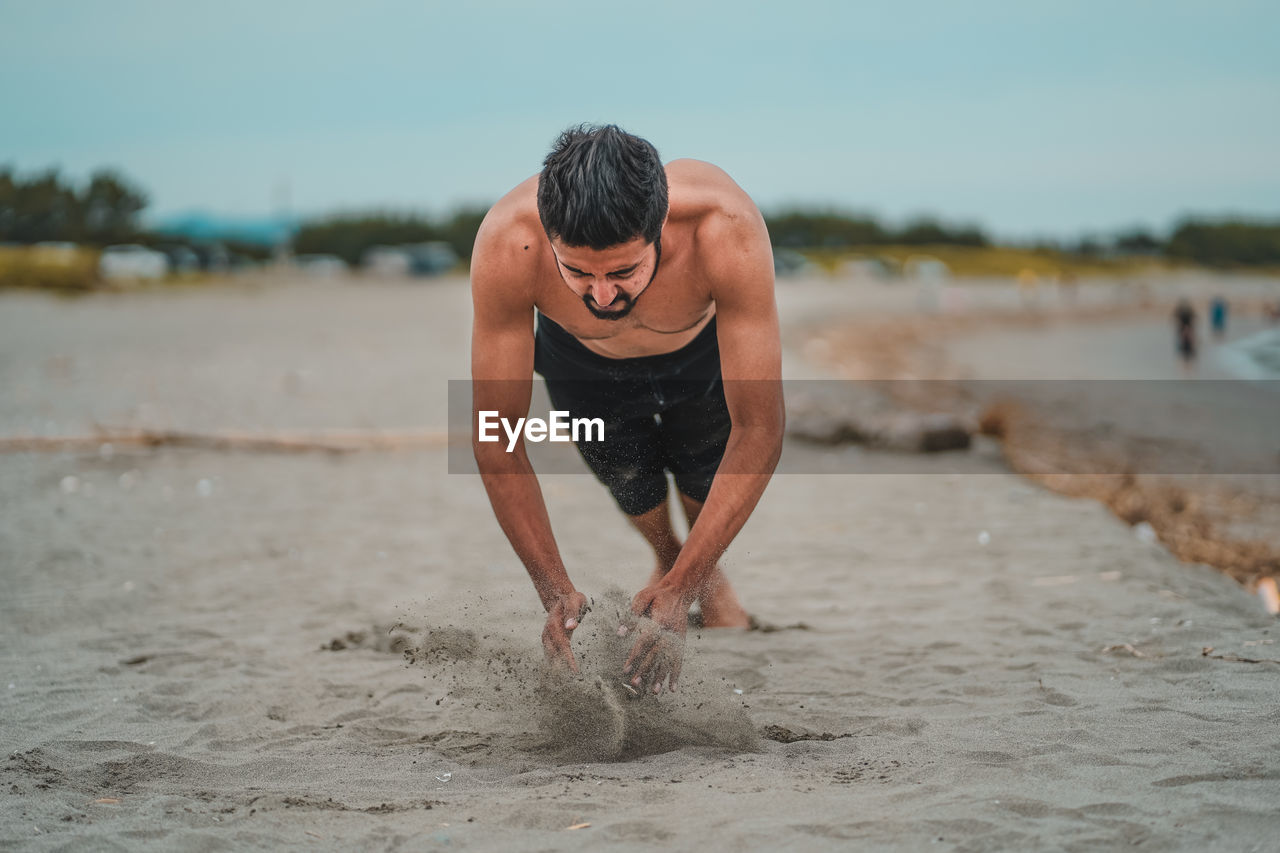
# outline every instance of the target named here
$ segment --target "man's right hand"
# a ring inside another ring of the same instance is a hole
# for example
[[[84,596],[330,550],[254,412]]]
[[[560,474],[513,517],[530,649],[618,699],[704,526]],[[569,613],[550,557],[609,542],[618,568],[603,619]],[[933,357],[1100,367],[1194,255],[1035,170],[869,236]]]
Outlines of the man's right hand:
[[[547,611],[547,619],[542,635],[542,642],[548,659],[552,664],[564,663],[576,674],[579,670],[570,646],[571,635],[590,608],[584,595],[576,591],[554,598]]]

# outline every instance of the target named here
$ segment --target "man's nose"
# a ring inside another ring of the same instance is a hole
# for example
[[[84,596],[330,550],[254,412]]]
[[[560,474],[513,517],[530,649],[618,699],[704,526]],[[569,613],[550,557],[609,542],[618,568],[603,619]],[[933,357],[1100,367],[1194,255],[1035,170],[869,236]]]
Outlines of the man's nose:
[[[592,284],[592,297],[597,304],[604,306],[611,304],[616,297],[618,289],[616,285],[608,282],[603,282],[597,281]]]

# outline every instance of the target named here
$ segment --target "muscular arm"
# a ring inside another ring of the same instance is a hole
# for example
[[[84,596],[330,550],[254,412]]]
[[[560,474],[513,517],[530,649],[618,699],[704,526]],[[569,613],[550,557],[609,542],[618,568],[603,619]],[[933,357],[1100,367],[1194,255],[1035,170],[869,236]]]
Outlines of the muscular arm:
[[[472,264],[472,287],[474,314],[471,357],[473,388],[472,442],[479,470],[497,520],[527,571],[546,610],[550,613],[558,602],[576,594],[558,551],[538,481],[529,461],[522,437],[512,452],[507,452],[506,442],[478,442],[477,413],[482,410],[495,411],[512,422],[527,415],[530,402],[534,355],[533,302],[528,283],[532,276],[509,247],[520,242],[520,238],[488,223],[478,236]]]
[[[781,344],[775,300],[772,254],[763,220],[748,200],[746,208],[704,236],[710,242],[712,293],[717,308],[717,329],[725,391],[732,426],[725,453],[705,503],[674,566],[663,580],[691,605],[716,562],[746,522],[767,485],[780,456],[785,418],[781,385]]]
[[[725,394],[732,425],[725,452],[707,498],[671,570],[662,579],[639,592],[631,601],[634,616],[651,615],[654,624],[637,623],[641,631],[622,669],[634,685],[647,684],[660,693],[667,677],[674,691],[680,674],[684,631],[689,607],[704,587],[720,556],[745,524],[768,483],[780,456],[785,416],[781,389],[781,351],[778,320],[774,301],[772,257],[764,221],[744,193],[739,209],[697,236],[709,259],[708,276],[717,311],[717,329]]]

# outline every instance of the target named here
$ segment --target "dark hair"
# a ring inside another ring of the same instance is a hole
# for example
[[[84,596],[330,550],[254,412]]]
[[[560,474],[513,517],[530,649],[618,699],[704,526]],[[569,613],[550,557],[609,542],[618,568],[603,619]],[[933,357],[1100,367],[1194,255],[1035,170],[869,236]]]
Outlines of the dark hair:
[[[568,245],[599,250],[625,243],[639,236],[651,243],[658,241],[668,207],[667,177],[656,148],[647,141],[622,130],[615,125],[597,126],[582,125],[563,131],[545,160],[538,187],[537,201],[540,219],[548,237],[558,238]]]

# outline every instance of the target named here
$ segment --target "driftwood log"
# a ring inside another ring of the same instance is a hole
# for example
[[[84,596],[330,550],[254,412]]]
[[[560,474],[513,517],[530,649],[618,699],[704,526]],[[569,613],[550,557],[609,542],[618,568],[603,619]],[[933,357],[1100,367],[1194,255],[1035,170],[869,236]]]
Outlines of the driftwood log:
[[[384,431],[360,430],[278,431],[220,430],[206,431],[129,429],[125,430],[103,429],[90,434],[53,436],[33,435],[0,437],[0,452],[57,452],[99,450],[104,444],[116,449],[132,447],[184,447],[219,450],[238,450],[272,452],[315,452],[343,453],[364,450],[395,450],[446,446],[449,435],[444,431]]]
[[[830,445],[849,443],[861,444],[871,447],[905,452],[926,453],[968,449],[971,443],[970,432],[958,417],[948,414],[921,414],[904,412],[863,416],[850,413],[815,410],[789,415],[789,433],[796,438],[815,443]]]

